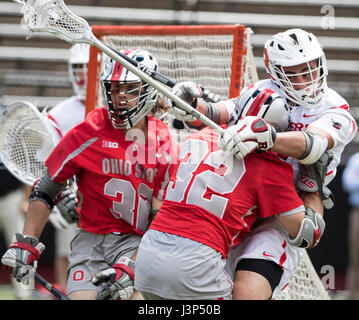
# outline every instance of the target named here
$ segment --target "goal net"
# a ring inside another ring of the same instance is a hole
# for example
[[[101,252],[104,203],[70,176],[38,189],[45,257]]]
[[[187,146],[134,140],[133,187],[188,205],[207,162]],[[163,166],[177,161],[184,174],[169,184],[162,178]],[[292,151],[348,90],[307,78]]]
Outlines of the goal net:
[[[257,80],[257,74],[251,57],[250,38],[251,30],[241,25],[213,25],[209,26],[93,26],[92,30],[95,35],[112,47],[119,49],[141,48],[149,51],[155,56],[159,66],[159,73],[176,82],[187,81],[194,81],[210,91],[218,94],[223,98],[238,96],[241,88]],[[91,47],[88,75],[87,110],[91,110],[101,103],[102,96],[99,92],[98,79],[101,68],[102,56],[97,48]]]
[[[283,289],[281,294],[275,300],[330,300],[330,296],[325,289],[322,282],[318,276],[312,263],[306,250],[305,249],[301,259],[299,265],[296,270],[289,282],[287,286]]]
[[[115,49],[124,49],[139,48],[148,50],[155,56],[159,66],[159,73],[176,82],[187,81],[193,81],[201,85],[209,91],[220,95],[222,99],[237,97],[240,93],[241,89],[258,80],[250,39],[252,31],[242,25],[213,25],[201,26],[195,25],[187,26],[183,25],[175,26],[103,26],[92,26],[93,34]],[[278,299],[330,299],[322,284],[306,252],[302,256],[301,262],[290,282],[283,291]],[[103,105],[102,96],[99,86],[99,78],[103,61],[101,52],[96,47],[91,47],[88,71],[86,110],[88,112],[97,107]],[[181,142],[190,130],[180,130],[173,127],[171,118],[165,119],[177,141]]]

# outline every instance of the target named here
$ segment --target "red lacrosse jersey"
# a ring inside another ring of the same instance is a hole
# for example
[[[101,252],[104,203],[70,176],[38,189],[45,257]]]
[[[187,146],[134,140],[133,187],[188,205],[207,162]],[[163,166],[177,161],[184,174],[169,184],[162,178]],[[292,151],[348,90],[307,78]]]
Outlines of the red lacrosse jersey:
[[[66,134],[55,148],[46,161],[46,165],[54,182],[63,182],[76,175],[80,213],[79,225],[83,230],[93,233],[101,234],[114,232],[143,234],[148,228],[152,197],[162,200],[164,191],[169,179],[173,162],[177,162],[178,146],[172,138],[168,128],[163,122],[151,116],[147,116],[148,135],[146,140],[143,131],[136,129],[130,129],[132,137],[111,125],[108,114],[105,108],[97,108],[87,115],[86,120],[73,128]]]
[[[222,253],[225,258],[231,246],[238,244],[249,231],[251,226],[259,216],[263,218],[282,213],[294,213],[304,211],[303,203],[294,189],[292,166],[280,159],[274,152],[256,153],[251,153],[243,160],[239,160],[230,153],[222,151],[217,144],[219,135],[208,128],[206,128],[190,136],[181,146],[179,161],[167,187],[165,198],[160,210],[149,228],[185,237],[209,246]]]

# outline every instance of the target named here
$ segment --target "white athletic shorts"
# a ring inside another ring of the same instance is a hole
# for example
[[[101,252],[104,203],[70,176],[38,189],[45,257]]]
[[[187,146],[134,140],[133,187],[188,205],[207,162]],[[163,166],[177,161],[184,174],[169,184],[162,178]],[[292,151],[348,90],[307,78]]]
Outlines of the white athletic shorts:
[[[135,271],[135,288],[141,292],[145,299],[199,300],[200,299],[210,300],[223,299],[231,299],[231,294],[233,287],[233,283],[224,269],[225,261],[220,253],[210,247],[198,242],[179,236],[150,229],[145,233],[140,244],[136,260]]]
[[[141,236],[134,234],[93,234],[78,228],[74,237],[71,243],[71,252],[69,256],[69,262],[67,288],[67,294],[79,290],[90,290],[99,291],[103,288],[100,286],[95,286],[91,283],[91,279],[94,274],[112,266],[117,258],[124,256],[131,258],[136,251],[141,240]]]
[[[227,263],[225,269],[230,275],[232,279],[234,279],[236,264],[242,259],[262,259],[270,261],[273,261],[281,267],[283,272],[279,285],[273,290],[272,299],[274,299],[284,290],[297,267],[304,251],[305,250],[292,245],[288,241],[288,234],[278,220],[274,216],[261,221],[241,243],[230,250]]]

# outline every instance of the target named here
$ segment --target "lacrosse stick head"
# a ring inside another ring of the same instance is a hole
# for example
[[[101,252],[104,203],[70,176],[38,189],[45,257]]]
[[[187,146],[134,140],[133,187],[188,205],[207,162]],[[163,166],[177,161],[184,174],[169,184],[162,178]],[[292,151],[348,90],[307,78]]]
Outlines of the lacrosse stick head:
[[[24,1],[18,0],[20,3],[25,2],[25,3],[22,9],[23,17],[22,25],[28,29],[30,33],[35,32],[49,32],[62,39],[72,44],[80,42],[91,44],[91,40],[95,38],[89,25],[86,20],[72,13],[66,6],[62,0],[28,0]]]
[[[9,171],[18,179],[26,184],[31,185],[39,178],[40,178],[45,167],[44,163],[58,141],[58,136],[56,130],[51,121],[45,114],[40,112],[34,105],[28,102],[20,101],[14,103],[3,109],[0,115],[0,159]]]

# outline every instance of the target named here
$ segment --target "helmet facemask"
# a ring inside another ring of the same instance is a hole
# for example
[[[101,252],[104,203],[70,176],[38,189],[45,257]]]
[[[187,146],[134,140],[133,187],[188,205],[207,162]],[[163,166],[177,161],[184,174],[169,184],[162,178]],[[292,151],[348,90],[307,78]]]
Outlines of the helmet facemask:
[[[105,100],[106,109],[108,110],[111,122],[114,128],[119,129],[129,129],[133,127],[146,115],[150,112],[155,104],[155,101],[148,101],[149,95],[155,90],[146,83],[142,81],[134,82],[104,81],[101,82],[104,94],[106,98]]]
[[[109,113],[109,117],[114,128],[119,129],[129,129],[133,127],[145,116],[151,112],[157,102],[157,91],[137,76],[125,68],[115,60],[109,59],[106,63],[101,78],[101,85],[104,98],[104,104]],[[132,49],[130,50],[122,50],[121,52],[145,66],[153,70],[157,70],[157,63],[155,59],[150,53],[145,50],[139,49]]]
[[[328,73],[326,59],[322,47],[316,37],[312,34],[300,29],[290,29],[284,32],[276,34],[266,42],[264,52],[264,61],[266,70],[269,76],[274,83],[280,90],[290,104],[294,106],[298,105],[311,109],[320,106],[327,88],[327,75]]]
[[[300,66],[301,72],[296,72],[288,71],[288,69],[292,67],[274,66],[272,67],[278,78],[274,80],[276,84],[283,93],[285,93],[286,98],[294,105],[299,105],[308,108],[314,108],[320,103],[327,87],[325,64],[325,57],[323,56],[315,60],[301,64]],[[299,78],[303,79],[298,81]]]

